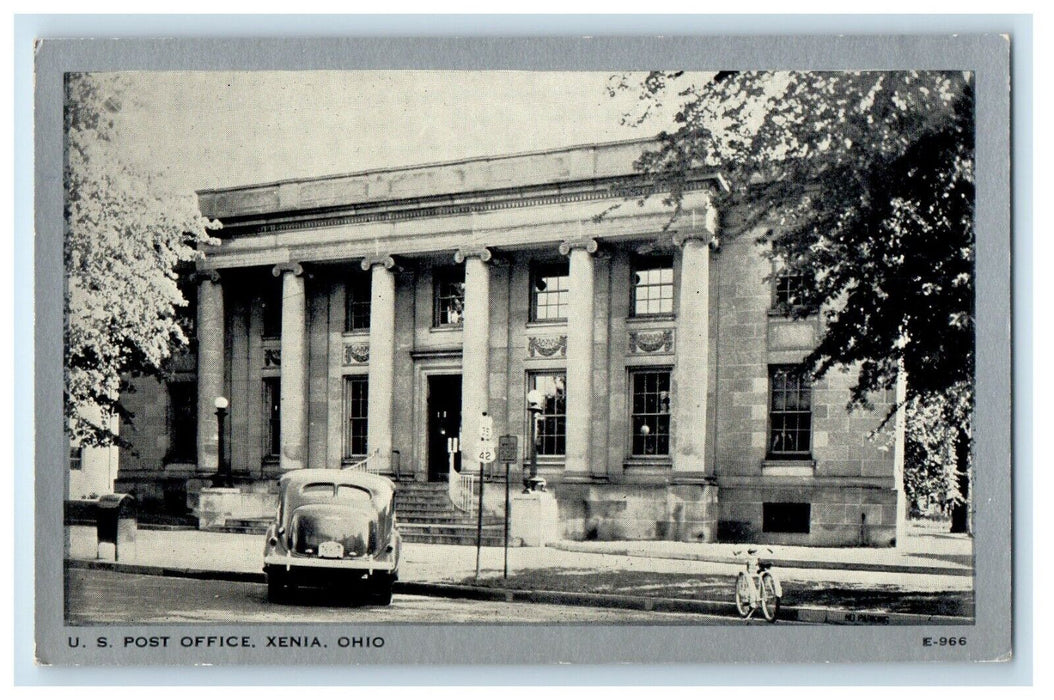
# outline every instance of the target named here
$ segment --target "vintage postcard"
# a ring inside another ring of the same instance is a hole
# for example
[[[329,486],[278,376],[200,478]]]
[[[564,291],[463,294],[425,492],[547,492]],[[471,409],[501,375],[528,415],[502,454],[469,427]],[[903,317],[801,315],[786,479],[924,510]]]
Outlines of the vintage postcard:
[[[632,46],[574,40],[419,42],[376,40],[239,42],[241,59],[217,67],[210,41],[42,41],[37,50],[37,660],[44,665],[731,662],[765,645],[769,661],[954,661],[1010,659],[1009,41],[1003,36],[788,38],[794,61],[766,56],[767,40],[641,40]],[[411,43],[435,57],[408,65],[397,57]],[[592,60],[553,67],[552,58],[583,50]]]

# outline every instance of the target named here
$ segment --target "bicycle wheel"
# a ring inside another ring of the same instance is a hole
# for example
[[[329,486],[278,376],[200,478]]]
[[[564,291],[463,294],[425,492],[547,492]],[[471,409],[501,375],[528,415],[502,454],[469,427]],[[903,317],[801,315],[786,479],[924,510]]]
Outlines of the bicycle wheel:
[[[745,618],[750,614],[752,607],[751,602],[752,584],[747,574],[740,572],[738,576],[736,584],[735,597],[736,608],[740,616]]]
[[[761,573],[760,586],[760,606],[765,619],[771,623],[776,621],[778,615],[780,604],[780,597],[777,595],[775,582],[773,577],[768,571]]]

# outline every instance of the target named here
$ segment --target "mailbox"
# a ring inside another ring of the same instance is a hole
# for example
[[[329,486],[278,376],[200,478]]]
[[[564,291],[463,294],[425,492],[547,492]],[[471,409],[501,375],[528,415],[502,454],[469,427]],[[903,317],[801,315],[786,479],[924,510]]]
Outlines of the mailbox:
[[[106,494],[99,498],[96,505],[97,551],[98,558],[98,546],[104,543],[110,543],[114,545],[114,561],[119,560],[121,547],[129,545],[134,546],[137,530],[137,521],[136,502],[134,497],[128,494]]]

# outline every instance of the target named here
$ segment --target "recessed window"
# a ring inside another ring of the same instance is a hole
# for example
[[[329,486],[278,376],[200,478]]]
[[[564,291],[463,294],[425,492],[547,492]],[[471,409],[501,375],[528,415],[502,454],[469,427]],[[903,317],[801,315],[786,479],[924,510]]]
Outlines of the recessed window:
[[[344,458],[362,457],[367,454],[368,404],[368,376],[350,376],[345,378],[344,387],[344,413],[345,419],[344,442]]]
[[[638,370],[631,373],[632,409],[631,418],[632,434],[631,443],[633,456],[665,456],[670,454],[670,418],[671,402],[669,370]]]
[[[810,530],[811,504],[807,503],[793,503],[765,502],[763,506],[763,532],[770,533],[791,533],[808,534]]]
[[[775,459],[807,459],[811,457],[811,385],[799,365],[774,365],[769,367],[770,373],[770,396],[768,457]]]
[[[168,383],[169,406],[168,421],[169,446],[168,461],[180,461],[191,462],[196,460],[197,424],[197,386],[195,382],[185,381]]]
[[[358,273],[347,280],[345,287],[345,332],[349,332],[369,330],[370,326],[370,319],[372,292],[371,277],[369,273]]]
[[[69,449],[69,465],[71,471],[79,471],[83,469],[83,448],[79,445],[71,445]]]
[[[542,410],[537,419],[535,436],[538,455],[564,455],[566,447],[566,373],[558,373],[531,373],[528,378],[528,391],[539,390],[543,396]]]
[[[263,326],[262,333],[264,338],[277,338],[281,336],[282,311],[282,291],[283,287],[281,278],[272,278],[264,284],[264,295],[261,301],[263,313]]]
[[[636,259],[633,266],[631,312],[632,316],[647,316],[673,313],[673,259],[667,255]]]
[[[465,289],[464,268],[459,266],[455,268],[443,268],[435,270],[434,285],[434,312],[433,323],[434,327],[460,326],[463,322]]]
[[[804,289],[805,275],[780,272],[774,276],[774,290],[773,311],[783,315],[790,315],[804,306],[802,293]]]
[[[569,267],[566,263],[539,264],[532,267],[531,274],[531,298],[530,321],[551,321],[566,320],[567,314],[569,291]]]
[[[280,377],[268,377],[263,379],[264,451],[265,458],[277,458],[280,453],[280,410],[281,392]]]

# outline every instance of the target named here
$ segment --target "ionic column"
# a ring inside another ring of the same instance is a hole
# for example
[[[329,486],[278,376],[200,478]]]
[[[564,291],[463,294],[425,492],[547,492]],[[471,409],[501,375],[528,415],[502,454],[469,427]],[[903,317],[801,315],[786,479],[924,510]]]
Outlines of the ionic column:
[[[457,250],[454,261],[465,264],[465,300],[462,330],[463,336],[462,369],[462,401],[461,412],[462,434],[462,471],[468,473],[480,471],[480,466],[475,454],[479,438],[481,412],[488,411],[489,395],[489,346],[490,272],[487,264],[493,257],[492,252],[486,248]]]
[[[673,444],[672,467],[674,481],[688,482],[713,475],[713,465],[706,462],[707,417],[709,384],[709,339],[710,317],[709,286],[710,244],[716,234],[716,222],[708,215],[706,228],[677,233],[674,237],[675,244],[681,247],[679,302],[676,331],[677,358],[672,381]]]
[[[273,275],[282,278],[281,356],[280,399],[280,448],[279,465],[282,470],[300,469],[306,467],[307,385],[307,361],[306,302],[303,266],[297,263],[283,263],[273,267]]]
[[[560,244],[560,253],[569,256],[569,303],[567,317],[567,344],[566,359],[567,373],[565,470],[564,481],[584,480],[588,478],[592,443],[594,319],[594,255],[598,249],[597,240],[588,238],[576,241],[566,241]]]
[[[395,291],[394,260],[390,255],[363,259],[361,263],[362,270],[371,270],[371,293],[369,347],[367,447],[372,469],[385,473],[391,472],[393,386],[395,354]]]
[[[218,469],[218,440],[216,411],[214,402],[217,397],[224,395],[224,298],[219,273],[212,271],[194,273],[198,285],[197,312],[197,379],[198,385],[197,408],[197,471],[207,473],[215,473]]]

